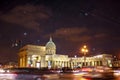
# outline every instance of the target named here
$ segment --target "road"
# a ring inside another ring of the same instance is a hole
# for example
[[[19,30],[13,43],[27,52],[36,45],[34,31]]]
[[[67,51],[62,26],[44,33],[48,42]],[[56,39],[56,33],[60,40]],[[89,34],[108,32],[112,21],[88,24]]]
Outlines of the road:
[[[74,72],[73,70],[72,72],[70,71],[71,72],[68,71],[58,73],[60,72],[54,72],[56,73],[49,71],[51,72],[44,70],[46,71],[42,71],[40,70],[39,72],[39,69],[33,68],[15,68],[13,69],[9,69],[1,70],[0,76],[0,80],[120,80],[120,71],[118,70],[110,72],[96,72],[92,71],[94,72],[79,71],[75,72],[77,71]],[[3,71],[5,72],[2,72]]]
[[[103,78],[93,77],[95,78],[87,77],[88,78],[81,76],[83,75],[76,73],[78,74],[66,73],[61,73],[63,74],[59,74],[59,78],[49,79],[46,80],[120,80],[120,76],[114,77],[109,77]]]

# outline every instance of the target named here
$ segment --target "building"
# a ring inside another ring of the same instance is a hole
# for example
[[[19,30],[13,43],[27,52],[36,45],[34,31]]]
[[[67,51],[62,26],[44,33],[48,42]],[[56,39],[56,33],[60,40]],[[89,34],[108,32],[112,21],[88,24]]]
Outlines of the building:
[[[57,67],[57,68],[62,66],[68,65],[69,59],[67,55],[60,55],[56,54],[56,46],[52,40],[52,38],[50,38],[49,42],[46,42],[48,43],[44,46],[28,45],[27,45],[20,49],[19,54],[18,52],[19,58],[19,59],[18,63],[20,67],[41,67],[39,68],[44,67],[49,67],[49,68],[53,67]],[[63,64],[64,62],[64,65]]]
[[[84,63],[84,57],[68,57],[68,55],[64,55],[56,54],[56,46],[54,42],[53,43],[51,36],[50,39],[46,44],[45,46],[29,45],[27,45],[20,49],[19,53],[18,54],[19,58],[18,65],[19,63],[19,67],[36,67],[40,68],[44,67],[53,68],[57,68],[68,67],[72,68],[76,67],[91,66],[103,66],[112,67],[112,55],[106,54],[98,55],[90,57],[86,57],[86,61]]]

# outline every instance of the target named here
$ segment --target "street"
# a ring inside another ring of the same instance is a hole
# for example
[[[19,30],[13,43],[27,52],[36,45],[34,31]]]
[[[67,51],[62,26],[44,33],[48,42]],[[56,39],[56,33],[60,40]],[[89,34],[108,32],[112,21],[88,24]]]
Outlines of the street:
[[[59,78],[54,79],[56,78],[52,79],[44,79],[47,80],[120,80],[120,76],[114,77],[104,77],[106,78],[102,77],[101,78],[99,77],[82,77],[84,76],[78,73],[72,74],[74,73],[61,73],[63,74],[59,74]]]
[[[83,70],[85,71],[71,70],[63,70],[62,72],[51,70],[46,69],[30,68],[7,68],[9,69],[4,69],[2,70],[1,68],[0,73],[0,80],[120,80],[120,70],[104,71],[104,72],[88,71]]]

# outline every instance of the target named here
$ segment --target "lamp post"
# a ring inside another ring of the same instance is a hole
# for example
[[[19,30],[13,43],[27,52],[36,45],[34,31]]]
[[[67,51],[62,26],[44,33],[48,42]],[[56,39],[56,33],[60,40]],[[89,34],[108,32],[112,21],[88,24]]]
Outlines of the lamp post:
[[[86,64],[86,55],[88,51],[87,47],[88,46],[84,45],[81,50],[82,54],[83,52],[84,58],[84,67]]]

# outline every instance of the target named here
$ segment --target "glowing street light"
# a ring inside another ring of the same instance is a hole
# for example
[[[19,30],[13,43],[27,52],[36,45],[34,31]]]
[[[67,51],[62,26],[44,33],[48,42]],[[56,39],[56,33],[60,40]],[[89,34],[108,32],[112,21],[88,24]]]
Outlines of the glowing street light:
[[[81,50],[81,51],[84,55],[84,66],[86,62],[86,55],[88,51],[87,47],[88,46],[84,45]]]

